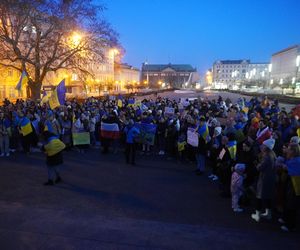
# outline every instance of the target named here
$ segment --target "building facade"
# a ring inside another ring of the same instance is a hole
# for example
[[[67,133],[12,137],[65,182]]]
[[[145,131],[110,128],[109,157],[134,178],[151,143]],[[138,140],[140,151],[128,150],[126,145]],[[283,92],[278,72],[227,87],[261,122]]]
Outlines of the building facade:
[[[107,50],[105,61],[101,63],[88,65],[88,70],[95,76],[84,79],[76,72],[64,69],[57,70],[56,72],[48,72],[43,81],[42,87],[42,91],[51,92],[61,80],[65,79],[67,93],[67,97],[77,97],[98,96],[102,94],[110,88],[115,90],[114,82],[115,78],[114,71],[114,65],[115,55],[113,50]],[[6,98],[11,100],[15,100],[18,98],[27,98],[28,94],[28,89],[24,85],[21,91],[14,90],[20,78],[21,74],[18,70],[8,67],[0,66],[0,101]]]
[[[133,87],[140,84],[140,70],[132,66],[125,63],[116,63],[115,66],[115,70],[114,75],[115,85],[116,89],[115,90],[120,92],[124,91],[130,87],[127,85],[132,85],[132,87]]]
[[[216,83],[220,83],[225,85],[229,85],[234,83],[238,83],[243,81],[246,79],[246,75],[248,67],[250,63],[250,60],[218,60],[220,61],[216,61],[213,65],[213,82]]]
[[[249,63],[246,73],[246,80],[244,81],[244,85],[255,85],[259,87],[266,87],[268,84],[270,77],[270,64],[268,63]]]
[[[270,80],[270,84],[293,84],[300,83],[300,75],[299,71],[300,61],[300,45],[296,45],[282,50],[273,54],[271,60],[271,64],[270,69],[271,73]]]
[[[267,83],[270,76],[269,73],[270,63],[253,63],[249,60],[224,60],[222,61],[216,61],[213,66],[213,83],[216,85],[221,85],[225,88],[234,86],[251,84],[253,83],[264,86]]]
[[[194,68],[190,65],[186,64],[148,64],[144,63],[142,66],[141,75],[141,82],[147,84],[150,88],[173,87],[181,88],[182,87],[186,87],[190,86],[200,80],[199,74],[197,72],[196,68]]]

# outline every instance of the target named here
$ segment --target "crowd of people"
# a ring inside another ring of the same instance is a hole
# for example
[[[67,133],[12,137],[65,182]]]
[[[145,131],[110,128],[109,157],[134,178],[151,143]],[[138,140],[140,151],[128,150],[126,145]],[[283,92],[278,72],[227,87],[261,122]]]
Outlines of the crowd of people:
[[[52,185],[62,181],[58,167],[63,161],[62,151],[74,148],[83,154],[91,147],[97,148],[101,146],[103,154],[123,150],[127,164],[136,164],[136,152],[143,154],[157,154],[159,158],[164,156],[177,159],[184,162],[195,162],[197,176],[208,172],[208,177],[214,182],[219,183],[220,196],[232,198],[232,208],[235,213],[241,212],[255,197],[255,212],[250,217],[257,222],[272,218],[272,210],[277,212],[282,231],[290,231],[295,229],[297,220],[296,215],[299,208],[300,192],[300,122],[297,113],[289,112],[279,106],[278,101],[271,101],[266,97],[261,100],[254,98],[247,100],[241,97],[235,104],[229,99],[224,100],[221,96],[216,100],[196,99],[192,101],[184,99],[177,101],[159,97],[145,99],[138,102],[132,98],[124,98],[120,97],[103,99],[89,98],[80,103],[76,100],[67,101],[64,106],[51,110],[48,105],[28,100],[17,100],[15,104],[6,100],[0,108],[0,157],[8,157],[17,150],[29,154],[41,148],[47,153],[48,180],[44,185]],[[78,134],[86,135],[81,138]]]

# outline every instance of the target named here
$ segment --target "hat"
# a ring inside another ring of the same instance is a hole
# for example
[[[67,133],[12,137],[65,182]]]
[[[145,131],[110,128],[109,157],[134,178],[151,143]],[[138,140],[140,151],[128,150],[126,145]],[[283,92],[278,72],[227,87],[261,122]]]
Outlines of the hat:
[[[239,163],[237,163],[234,167],[235,171],[239,172],[240,173],[244,172],[246,167],[245,164]]]
[[[214,131],[217,137],[218,136],[221,134],[222,130],[222,128],[220,127],[215,127]]]
[[[290,143],[292,143],[299,144],[300,142],[300,138],[298,136],[294,136],[290,139]]]
[[[275,144],[275,140],[272,138],[266,140],[263,142],[263,146],[264,145],[271,150],[273,150]]]

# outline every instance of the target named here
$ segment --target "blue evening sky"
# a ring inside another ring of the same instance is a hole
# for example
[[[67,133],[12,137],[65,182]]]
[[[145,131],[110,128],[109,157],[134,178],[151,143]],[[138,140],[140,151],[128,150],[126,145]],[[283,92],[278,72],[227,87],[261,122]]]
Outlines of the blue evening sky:
[[[254,62],[266,62],[270,61],[271,54],[292,45],[300,43],[300,0],[204,0],[101,0],[107,7],[104,15],[120,35],[120,41],[126,51],[123,61],[140,68],[142,63],[146,60],[151,64],[169,63],[190,64],[198,69],[201,74],[213,65],[213,61],[221,59],[249,59]]]

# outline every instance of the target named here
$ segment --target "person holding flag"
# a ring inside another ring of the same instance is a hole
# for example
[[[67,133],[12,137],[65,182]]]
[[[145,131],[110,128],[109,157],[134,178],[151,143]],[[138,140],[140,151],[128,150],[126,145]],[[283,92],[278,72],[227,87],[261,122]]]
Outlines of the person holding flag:
[[[32,142],[33,134],[33,130],[32,125],[28,117],[26,116],[25,115],[23,111],[19,111],[18,113],[19,119],[19,126],[18,124],[20,134],[22,135],[22,146],[25,153],[30,153],[30,146]]]
[[[196,150],[195,156],[197,164],[197,168],[196,173],[198,175],[202,175],[205,169],[205,161],[206,153],[208,148],[208,144],[211,139],[209,135],[209,132],[207,124],[204,116],[203,116],[201,117],[200,118],[200,123],[198,127],[199,141],[198,146]]]
[[[62,181],[62,180],[59,174],[59,166],[63,164],[63,156],[62,152],[65,148],[65,144],[54,134],[48,131],[44,131],[43,134],[46,144],[42,146],[42,150],[45,152],[46,156],[46,163],[48,171],[48,181],[43,184],[46,186],[51,186]]]

